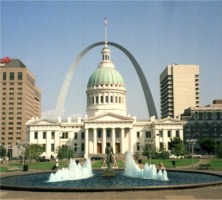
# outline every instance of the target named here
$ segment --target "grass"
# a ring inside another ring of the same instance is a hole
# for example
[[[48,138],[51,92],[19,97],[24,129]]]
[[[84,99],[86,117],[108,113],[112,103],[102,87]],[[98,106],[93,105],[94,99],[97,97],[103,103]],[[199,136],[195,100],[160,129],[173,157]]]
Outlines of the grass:
[[[152,158],[151,163],[156,165],[157,167],[159,163],[162,162],[166,168],[173,168],[172,161],[175,160],[176,164],[176,167],[191,166],[192,166],[192,159],[188,158],[183,159],[153,159]],[[28,167],[29,169],[42,170],[51,170],[54,165],[55,165],[55,161],[51,161],[49,162],[40,162],[24,163],[29,166]],[[214,170],[222,170],[222,159],[216,158],[210,158],[209,161],[210,166],[209,169]],[[0,172],[6,172],[11,168],[16,168],[21,170],[24,168],[23,167],[22,163],[8,163],[8,166],[0,166]],[[92,162],[92,168],[94,169],[98,169],[102,167],[102,162],[99,160]],[[66,167],[67,165],[67,161],[65,160],[60,160],[59,163],[59,168]],[[118,160],[118,167],[120,168],[124,168],[125,164],[126,163],[122,160]],[[147,160],[143,160],[142,164],[149,163],[150,161],[148,158]],[[194,164],[199,162],[201,160],[199,159],[194,159]]]
[[[157,167],[158,165],[161,161],[166,168],[170,168],[173,167],[172,162],[174,160],[176,165],[174,166],[179,167],[185,166],[192,165],[192,159],[188,158],[184,158],[186,159],[151,159],[151,164],[155,164]],[[143,160],[143,164],[148,163],[150,163],[150,160]],[[201,160],[199,159],[194,159],[194,164],[199,162]]]
[[[222,170],[222,159],[220,158],[212,158],[212,160],[211,158],[209,163],[210,165],[209,169],[216,170]]]

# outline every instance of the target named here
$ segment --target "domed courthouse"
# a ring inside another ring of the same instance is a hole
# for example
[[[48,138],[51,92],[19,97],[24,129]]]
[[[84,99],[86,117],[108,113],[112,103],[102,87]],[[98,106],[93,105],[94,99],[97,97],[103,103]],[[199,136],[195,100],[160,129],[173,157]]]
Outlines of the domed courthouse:
[[[75,149],[77,158],[83,156],[86,158],[96,155],[101,155],[105,154],[105,149],[107,142],[110,142],[116,155],[122,155],[129,151],[135,154],[142,153],[142,147],[147,144],[157,151],[164,149],[168,150],[168,143],[171,138],[178,137],[183,138],[183,122],[177,119],[167,118],[159,120],[152,116],[151,118],[143,121],[135,119],[137,117],[131,117],[127,114],[126,99],[126,90],[124,81],[121,75],[116,69],[114,65],[111,61],[111,52],[106,42],[102,50],[102,61],[99,63],[97,68],[90,77],[87,86],[86,96],[87,95],[86,115],[85,119],[75,119],[68,118],[66,122],[62,121],[59,116],[57,121],[44,118],[45,119],[33,119],[27,122],[28,134],[28,142],[31,144],[42,144],[45,148],[45,152],[41,155],[47,158],[57,155],[57,146],[67,145],[71,148]]]

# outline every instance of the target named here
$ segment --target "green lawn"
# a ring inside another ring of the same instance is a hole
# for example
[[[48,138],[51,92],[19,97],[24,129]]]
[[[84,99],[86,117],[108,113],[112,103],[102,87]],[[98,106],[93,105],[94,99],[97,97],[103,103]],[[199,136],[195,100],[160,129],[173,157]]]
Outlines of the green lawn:
[[[209,161],[210,166],[209,169],[218,170],[222,170],[222,159],[220,158],[214,158],[210,159],[210,163]]]
[[[29,163],[30,162],[25,163],[28,165],[29,169],[44,170],[51,170],[54,165],[55,165],[55,161],[52,161],[48,162],[35,162]],[[216,158],[212,158],[208,160],[210,165],[209,169],[216,170],[222,170],[222,159]],[[157,167],[159,163],[162,162],[166,168],[171,168],[173,167],[172,162],[173,159],[153,159],[152,158],[151,163],[156,165]],[[174,159],[176,163],[176,167],[188,166],[192,166],[192,159],[188,158],[184,158],[186,159]],[[9,163],[8,165],[8,169],[12,168],[16,168],[22,170],[23,168],[22,163]],[[101,161],[99,160],[97,161],[92,162],[92,168],[95,169],[100,169],[102,165]],[[65,160],[60,160],[59,163],[59,168],[66,167],[67,167],[67,161]],[[122,160],[118,160],[118,167],[120,168],[124,168],[125,164],[126,163]],[[0,172],[5,172],[7,171],[7,167],[5,166],[0,166]],[[143,160],[143,165],[144,163],[148,163],[150,162],[149,158],[148,160]],[[201,160],[199,159],[194,159],[194,163],[197,163]]]
[[[192,159],[188,158],[184,158],[186,159],[151,159],[151,163],[151,164],[155,164],[157,167],[158,165],[161,161],[166,168],[170,168],[173,167],[172,162],[174,160],[176,165],[174,166],[178,167],[192,165]],[[150,161],[150,160],[143,160],[143,164],[146,163],[148,163],[149,165]],[[194,159],[194,164],[199,162],[201,160],[199,159]]]

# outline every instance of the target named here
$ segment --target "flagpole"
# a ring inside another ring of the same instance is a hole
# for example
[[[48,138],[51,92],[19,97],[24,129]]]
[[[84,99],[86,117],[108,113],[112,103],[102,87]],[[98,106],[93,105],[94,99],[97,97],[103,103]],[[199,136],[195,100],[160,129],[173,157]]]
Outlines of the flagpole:
[[[104,22],[105,26],[105,44],[107,44],[107,21],[106,17]]]

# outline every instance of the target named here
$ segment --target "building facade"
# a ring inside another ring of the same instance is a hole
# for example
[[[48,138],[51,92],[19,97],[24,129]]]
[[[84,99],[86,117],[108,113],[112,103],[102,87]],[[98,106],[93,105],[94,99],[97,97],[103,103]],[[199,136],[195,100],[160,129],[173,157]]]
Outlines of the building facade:
[[[33,119],[27,122],[28,136],[28,142],[31,144],[42,144],[45,148],[45,152],[41,155],[48,158],[57,156],[57,147],[64,145],[67,145],[71,148],[76,149],[76,156],[83,156],[86,158],[95,155],[104,155],[107,142],[110,142],[116,155],[123,155],[128,151],[135,153],[141,153],[143,145],[150,144],[158,151],[164,148],[168,150],[168,143],[171,138],[178,137],[183,138],[183,122],[177,119],[167,118],[159,120],[152,117],[146,120],[137,120],[136,117],[131,117],[127,114],[126,101],[126,90],[124,81],[121,75],[116,69],[114,65],[111,61],[111,52],[106,43],[105,44],[102,50],[102,59],[95,71],[90,77],[87,85],[86,94],[87,101],[86,110],[86,117],[83,119],[80,118],[76,119],[69,118],[66,122],[62,121],[60,117],[56,120],[44,119]]]
[[[180,116],[184,111],[186,109],[190,107],[198,107],[200,104],[200,97],[199,74],[199,65],[182,65],[175,64],[171,65],[168,65],[160,75],[160,85],[161,115],[161,119],[169,116],[174,118]]]
[[[188,144],[190,140],[194,139],[197,140],[208,137],[209,138],[214,138],[216,143],[218,143],[222,141],[222,100],[214,100],[212,104],[202,107],[191,107],[185,110],[181,117],[182,120],[185,121],[184,130],[184,142]]]
[[[41,95],[40,90],[36,87],[35,82],[35,77],[29,72],[24,64],[18,59],[11,59],[7,57],[0,61],[0,111],[1,115],[0,119],[1,133],[1,144],[6,146],[9,151],[12,151],[13,147],[19,142],[26,140],[26,122],[33,117],[40,117],[41,99]]]

